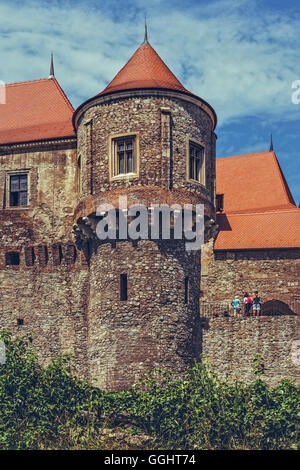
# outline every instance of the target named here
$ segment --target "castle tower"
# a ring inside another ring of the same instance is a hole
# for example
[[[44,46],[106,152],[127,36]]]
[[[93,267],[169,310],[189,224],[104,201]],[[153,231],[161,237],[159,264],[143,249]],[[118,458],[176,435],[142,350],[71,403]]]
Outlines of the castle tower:
[[[139,203],[148,208],[155,204],[204,204],[205,221],[211,224],[215,216],[215,177],[216,115],[211,106],[202,99],[185,89],[151,46],[145,35],[145,41],[110,83],[101,93],[83,103],[75,112],[73,121],[77,132],[78,165],[80,170],[79,199],[74,218],[77,246],[85,252],[88,259],[90,282],[88,316],[88,352],[89,374],[96,378],[100,387],[106,389],[123,389],[128,387],[143,373],[155,367],[168,368],[180,376],[194,359],[199,357],[198,320],[199,316],[200,256],[199,250],[186,251],[184,240],[143,239],[99,240],[96,234],[97,224],[101,219],[98,209],[104,203],[118,207],[119,197],[127,198],[128,208]]]

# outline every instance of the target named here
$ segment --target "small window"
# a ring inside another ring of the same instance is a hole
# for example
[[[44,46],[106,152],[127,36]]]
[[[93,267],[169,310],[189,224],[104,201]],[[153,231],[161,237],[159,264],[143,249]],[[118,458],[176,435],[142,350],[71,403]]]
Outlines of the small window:
[[[185,277],[185,304],[188,304],[189,302],[189,297],[190,291],[189,293],[190,288],[189,283],[189,278],[187,277]]]
[[[204,153],[204,148],[201,146],[194,143],[190,142],[189,149],[189,179],[194,180],[203,184],[205,184],[205,176]]]
[[[128,174],[135,174],[137,170],[136,153],[136,140],[135,136],[128,136],[130,137],[113,139],[112,142],[113,149],[112,162],[112,176],[120,176]]]
[[[16,266],[20,264],[20,256],[18,252],[9,252],[5,254],[6,260],[6,265],[9,265]]]
[[[127,275],[125,274],[121,274],[120,277],[120,300],[122,301],[126,301],[128,297],[127,286]]]
[[[52,246],[52,250],[53,264],[56,266],[60,265],[63,258],[63,253],[61,244],[55,244],[53,245]]]
[[[48,263],[48,249],[46,245],[39,245],[38,248],[38,254],[39,264],[41,267],[45,267]]]
[[[26,266],[33,266],[35,262],[35,252],[33,247],[26,247],[25,250],[25,260]]]
[[[216,212],[222,212],[224,209],[224,194],[217,194],[216,197]]]
[[[24,319],[17,319],[17,325],[19,326],[23,326],[24,324]]]
[[[15,174],[10,176],[9,187],[9,199],[10,207],[23,207],[28,205],[28,174]]]
[[[81,160],[81,156],[79,156],[77,161],[78,171],[78,189],[80,194],[82,191],[82,171],[81,169],[82,165]]]

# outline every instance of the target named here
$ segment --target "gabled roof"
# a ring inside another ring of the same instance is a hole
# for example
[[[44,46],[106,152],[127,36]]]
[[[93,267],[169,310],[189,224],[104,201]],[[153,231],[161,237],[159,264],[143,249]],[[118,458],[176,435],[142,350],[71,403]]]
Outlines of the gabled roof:
[[[0,104],[0,145],[5,144],[41,140],[54,138],[71,137],[75,135],[72,123],[72,117],[74,110],[55,78],[51,78],[10,84],[6,85],[6,104]]]
[[[217,159],[217,173],[216,190],[217,194],[224,194],[224,213],[217,215],[217,220],[220,230],[215,245],[216,250],[279,248],[291,248],[300,247],[300,210],[296,206],[274,151],[257,153]]]
[[[143,88],[159,88],[172,89],[184,92],[189,93],[178,80],[152,47],[147,41],[141,45],[136,51],[126,64],[109,84],[99,95],[103,95],[109,93],[124,90]]]
[[[226,213],[238,213],[262,210],[273,210],[281,208],[288,208],[295,205],[294,201],[282,172],[274,151],[256,153],[216,159],[216,171],[217,175],[216,186],[216,190],[217,194],[224,194],[224,209]]]

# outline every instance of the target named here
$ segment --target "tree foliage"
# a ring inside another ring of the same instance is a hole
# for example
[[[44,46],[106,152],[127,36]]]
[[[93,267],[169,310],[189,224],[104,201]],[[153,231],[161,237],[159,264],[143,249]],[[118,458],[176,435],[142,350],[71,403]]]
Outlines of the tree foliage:
[[[239,382],[225,383],[204,362],[195,364],[188,372],[184,380],[176,380],[170,372],[155,369],[146,375],[128,391],[114,392],[104,392],[72,374],[72,357],[65,356],[52,360],[47,367],[41,367],[32,348],[30,338],[24,336],[13,340],[9,331],[3,331],[1,337],[6,343],[6,363],[0,366],[0,449],[33,449],[54,447],[59,448],[89,445],[89,439],[93,439],[94,445],[101,430],[109,422],[110,428],[122,424],[133,433],[142,432],[154,437],[158,448],[193,449],[294,449],[299,448],[300,387],[285,379],[275,388],[271,389],[262,379],[264,369],[261,356],[254,358],[254,381],[249,385]]]

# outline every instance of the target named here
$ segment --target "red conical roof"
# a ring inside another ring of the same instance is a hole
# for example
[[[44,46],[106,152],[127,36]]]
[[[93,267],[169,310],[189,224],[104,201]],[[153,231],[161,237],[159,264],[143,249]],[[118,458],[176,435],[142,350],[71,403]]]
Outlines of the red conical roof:
[[[73,121],[74,129],[77,125],[78,112],[85,107],[88,103],[92,103],[95,98],[128,90],[151,89],[157,89],[172,90],[186,94],[201,102],[208,107],[212,114],[213,125],[213,129],[216,127],[217,117],[214,110],[206,101],[184,88],[184,87],[167,66],[148,42],[146,33],[145,36],[145,41],[136,51],[126,64],[118,73],[115,77],[102,92],[84,102],[78,107],[73,116]]]
[[[104,90],[98,96],[117,91],[141,88],[156,88],[173,89],[187,93],[189,93],[177,79],[148,42],[144,42],[136,51],[126,64]]]

